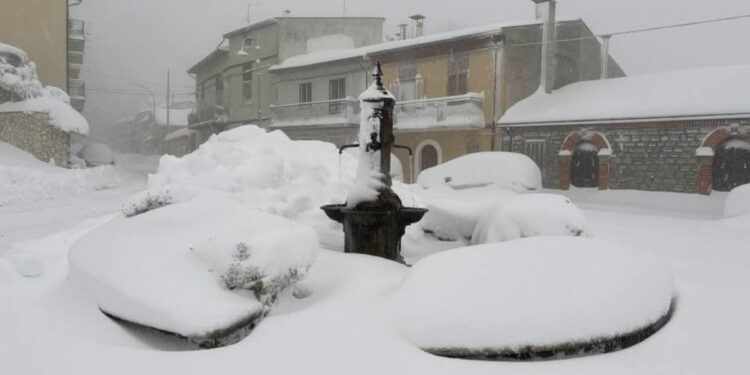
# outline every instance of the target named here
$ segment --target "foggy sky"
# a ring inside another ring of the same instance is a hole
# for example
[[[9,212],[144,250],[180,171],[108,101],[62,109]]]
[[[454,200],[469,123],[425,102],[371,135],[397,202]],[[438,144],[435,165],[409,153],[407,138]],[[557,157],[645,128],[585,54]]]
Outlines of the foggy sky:
[[[102,137],[114,122],[145,106],[149,95],[131,82],[137,82],[150,88],[158,95],[157,101],[163,101],[166,90],[166,70],[171,69],[173,92],[187,93],[194,90],[194,82],[186,73],[187,69],[211,51],[221,40],[221,34],[246,24],[247,3],[252,3],[251,12],[252,21],[281,14],[287,8],[293,16],[342,16],[345,2],[340,0],[85,0],[82,5],[71,8],[71,17],[86,20],[89,36],[82,74],[88,88],[85,115],[92,124],[92,137]],[[750,19],[724,23],[614,37],[611,43],[611,53],[628,75],[714,65],[750,64],[750,51],[748,47]],[[558,18],[582,18],[596,34],[750,13],[750,3],[746,0],[558,0]],[[425,32],[430,33],[489,23],[533,18],[534,10],[531,0],[380,0],[376,1],[348,0],[346,4],[346,16],[377,16],[386,18],[384,33],[391,35],[395,33],[397,24],[407,21],[409,15],[420,13],[426,15]]]

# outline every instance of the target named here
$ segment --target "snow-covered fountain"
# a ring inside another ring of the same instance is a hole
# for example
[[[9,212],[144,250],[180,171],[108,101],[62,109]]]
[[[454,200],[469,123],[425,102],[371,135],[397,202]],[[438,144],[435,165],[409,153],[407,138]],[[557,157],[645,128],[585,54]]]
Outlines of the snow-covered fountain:
[[[395,99],[382,85],[382,71],[378,62],[374,75],[374,83],[360,95],[361,115],[359,135],[359,163],[356,180],[348,195],[346,203],[322,206],[329,218],[344,224],[345,240],[345,251],[373,255],[400,261],[400,241],[407,226],[420,220],[428,210],[422,208],[404,207],[400,199],[391,189],[390,160],[395,138],[393,134],[393,109],[395,105]]]

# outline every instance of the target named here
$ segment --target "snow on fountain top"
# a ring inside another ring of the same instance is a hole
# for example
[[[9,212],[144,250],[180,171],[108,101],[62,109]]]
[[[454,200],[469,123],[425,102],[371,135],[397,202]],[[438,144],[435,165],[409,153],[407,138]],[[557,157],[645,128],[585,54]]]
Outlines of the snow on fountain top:
[[[379,62],[373,74],[374,80],[368,89],[361,93],[359,97],[361,110],[360,117],[360,126],[358,139],[359,145],[359,164],[355,181],[347,196],[347,207],[352,208],[362,202],[376,200],[379,195],[379,190],[389,185],[389,181],[385,181],[381,160],[381,145],[383,141],[381,137],[381,116],[380,111],[388,100],[395,101],[395,97],[386,90],[382,83],[382,72]]]

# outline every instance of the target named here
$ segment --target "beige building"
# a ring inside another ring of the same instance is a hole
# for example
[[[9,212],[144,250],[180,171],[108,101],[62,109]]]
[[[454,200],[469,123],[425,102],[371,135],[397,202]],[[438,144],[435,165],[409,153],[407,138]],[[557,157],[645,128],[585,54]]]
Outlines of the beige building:
[[[278,99],[271,108],[272,128],[284,130],[292,139],[319,139],[339,145],[356,142],[359,121],[357,96],[371,80],[369,76],[375,62],[381,62],[386,86],[398,98],[394,113],[394,128],[397,144],[409,147],[413,152],[413,159],[404,148],[393,151],[404,167],[403,174],[406,181],[412,181],[423,170],[468,153],[501,149],[503,131],[494,126],[494,121],[510,106],[533,93],[540,86],[542,21],[528,21],[481,26],[433,35],[427,35],[334,53],[324,52],[294,57],[271,68]],[[557,22],[557,31],[560,39],[578,39],[574,42],[561,43],[557,48],[554,87],[561,87],[573,82],[600,78],[602,63],[600,45],[591,32],[581,20]],[[608,58],[610,76],[620,76],[624,74],[614,61]]]
[[[18,47],[26,52],[30,60],[36,63],[39,79],[42,84],[54,86],[66,91],[71,97],[71,103],[77,110],[82,111],[85,94],[83,82],[78,78],[83,60],[85,37],[83,21],[69,19],[68,14],[69,6],[79,5],[81,1],[51,0],[1,0],[0,5],[0,42]]]

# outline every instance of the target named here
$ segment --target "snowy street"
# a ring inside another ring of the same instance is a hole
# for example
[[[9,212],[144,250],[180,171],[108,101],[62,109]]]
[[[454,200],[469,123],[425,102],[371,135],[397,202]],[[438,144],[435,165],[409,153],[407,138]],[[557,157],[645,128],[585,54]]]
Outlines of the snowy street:
[[[0,345],[0,373],[95,373],[126,374],[164,371],[184,373],[227,373],[249,368],[265,373],[346,373],[356,368],[357,373],[500,373],[613,374],[685,374],[734,373],[748,367],[742,356],[745,339],[750,333],[746,320],[750,310],[743,288],[750,284],[747,218],[720,219],[719,205],[709,203],[723,200],[725,195],[701,196],[664,193],[572,191],[567,195],[582,208],[589,220],[595,237],[641,248],[666,259],[673,270],[678,297],[674,318],[661,331],[637,346],[616,353],[574,359],[529,363],[500,363],[451,360],[424,353],[369,318],[379,310],[372,304],[400,283],[405,270],[396,264],[371,258],[322,250],[304,285],[313,294],[305,299],[284,298],[273,312],[247,339],[233,346],[202,352],[172,352],[181,349],[154,336],[134,335],[99,312],[91,299],[67,281],[67,252],[72,243],[116,214],[122,200],[143,187],[143,176],[120,170],[121,182],[117,187],[68,197],[0,207],[4,258],[11,249],[32,251],[43,264],[44,273],[38,278],[22,278],[1,263],[0,299],[5,307],[0,310],[0,330],[6,338]],[[638,207],[621,201],[639,202]]]

